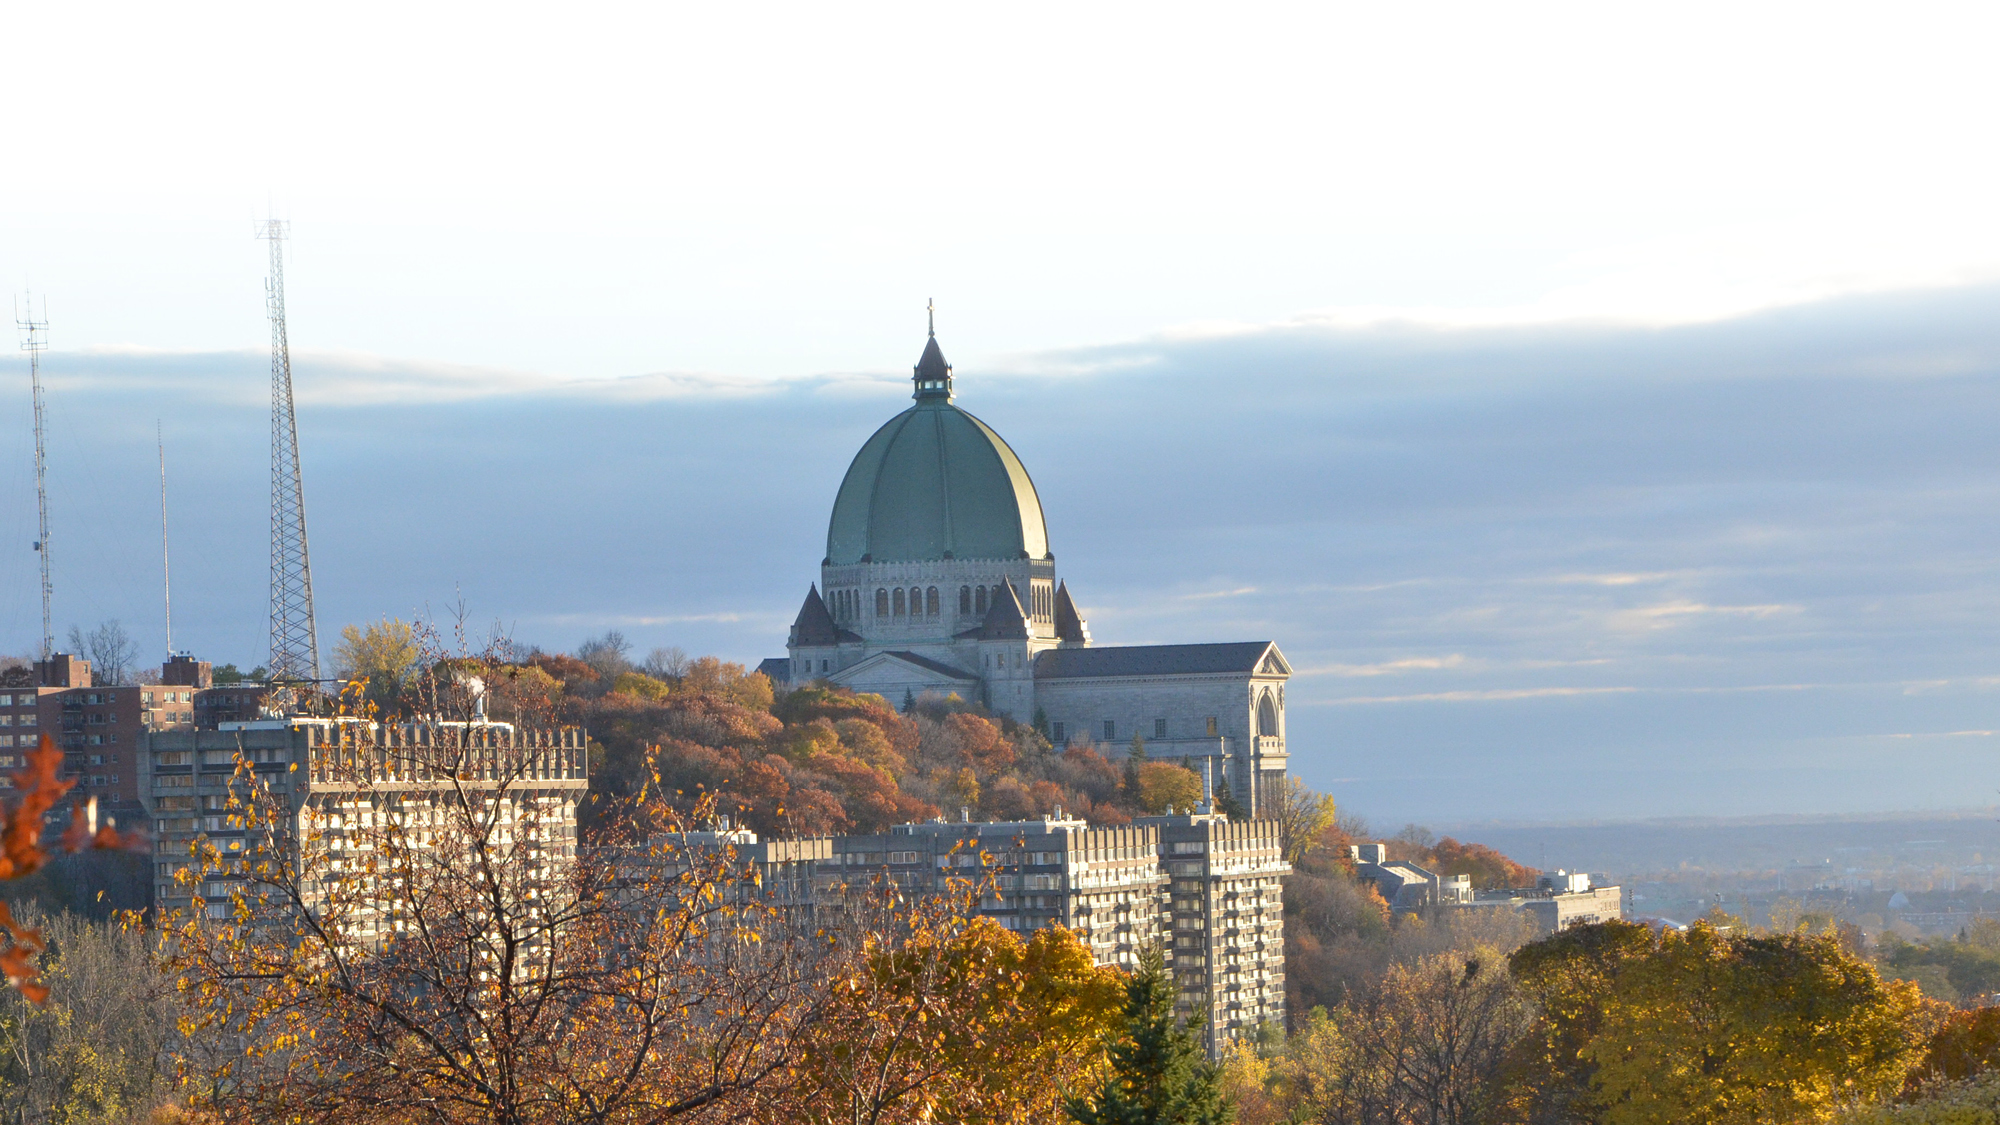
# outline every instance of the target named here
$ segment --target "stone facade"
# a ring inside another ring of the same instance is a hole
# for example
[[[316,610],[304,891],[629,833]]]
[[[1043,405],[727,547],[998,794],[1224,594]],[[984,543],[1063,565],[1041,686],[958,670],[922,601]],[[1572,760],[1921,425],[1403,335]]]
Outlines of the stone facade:
[[[787,655],[759,666],[783,688],[819,680],[880,696],[897,706],[927,694],[952,695],[985,705],[995,715],[1038,726],[1058,744],[1089,740],[1120,757],[1134,735],[1146,737],[1151,757],[1195,759],[1252,814],[1287,770],[1283,689],[1291,670],[1271,643],[1094,648],[1087,626],[1056,572],[1037,493],[1011,448],[986,425],[953,405],[953,374],[933,335],[915,371],[916,405],[892,419],[865,442],[838,489],[821,570],[790,632]],[[1079,649],[1103,656],[1096,660],[1071,658]]]

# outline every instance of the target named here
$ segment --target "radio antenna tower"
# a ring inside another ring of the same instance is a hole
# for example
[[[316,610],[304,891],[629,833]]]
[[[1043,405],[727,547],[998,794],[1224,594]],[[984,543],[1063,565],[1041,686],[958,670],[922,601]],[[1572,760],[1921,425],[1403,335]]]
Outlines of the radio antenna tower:
[[[43,389],[39,376],[39,356],[46,347],[46,297],[44,301],[43,320],[34,318],[31,293],[24,296],[25,310],[17,304],[16,322],[22,336],[21,349],[29,353],[35,445],[35,474],[38,503],[38,538],[34,544],[39,560],[41,589],[42,631],[41,658],[48,661],[53,653],[53,637],[51,621],[52,586],[50,577],[48,508],[46,487],[45,434],[45,410]]]
[[[316,681],[320,677],[302,481],[295,416],[284,299],[282,242],[288,237],[289,223],[271,218],[258,225],[257,236],[270,243],[270,277],[266,280],[267,310],[272,332],[272,386],[270,590],[270,649],[268,676],[272,682]]]

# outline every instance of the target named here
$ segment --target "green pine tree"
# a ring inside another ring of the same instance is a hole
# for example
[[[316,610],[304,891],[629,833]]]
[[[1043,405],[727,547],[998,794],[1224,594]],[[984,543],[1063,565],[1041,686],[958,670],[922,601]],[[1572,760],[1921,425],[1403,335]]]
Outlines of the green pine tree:
[[[1069,1117],[1082,1125],[1227,1125],[1235,1119],[1235,1112],[1222,1093],[1219,1068],[1210,1062],[1200,1040],[1190,1028],[1177,1024],[1174,1015],[1176,988],[1161,947],[1145,950],[1138,970],[1127,983],[1123,1036],[1108,1051],[1113,1071],[1093,1097],[1070,1097],[1064,1106]]]
[[[1214,805],[1217,811],[1221,812],[1233,820],[1249,819],[1247,811],[1234,797],[1226,776],[1217,780],[1214,791]]]
[[[1142,735],[1135,734],[1130,744],[1123,768],[1124,786],[1128,802],[1135,809],[1140,808],[1139,789],[1139,770],[1148,760],[1145,741]]]

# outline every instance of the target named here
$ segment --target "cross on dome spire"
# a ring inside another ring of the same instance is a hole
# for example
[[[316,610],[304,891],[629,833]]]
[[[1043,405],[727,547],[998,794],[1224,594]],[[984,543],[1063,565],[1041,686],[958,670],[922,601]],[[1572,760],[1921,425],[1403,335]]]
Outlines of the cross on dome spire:
[[[929,333],[926,345],[918,363],[914,369],[915,392],[913,396],[919,402],[941,400],[948,403],[952,398],[952,368],[943,356],[935,336],[934,301],[927,299],[927,317],[929,321]]]

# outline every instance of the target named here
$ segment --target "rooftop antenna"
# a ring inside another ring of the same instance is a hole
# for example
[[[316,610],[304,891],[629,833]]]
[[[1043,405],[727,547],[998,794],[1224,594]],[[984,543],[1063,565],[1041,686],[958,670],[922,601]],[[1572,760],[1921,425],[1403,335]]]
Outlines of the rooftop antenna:
[[[35,319],[31,294],[25,294],[22,304],[16,306],[16,324],[22,336],[21,349],[29,353],[32,395],[35,448],[35,474],[38,504],[38,537],[33,546],[39,558],[42,613],[42,633],[41,658],[46,661],[53,655],[53,637],[51,621],[52,586],[50,577],[48,512],[45,464],[45,410],[43,389],[39,376],[39,356],[46,348],[46,298],[44,298],[43,319]]]
[[[171,586],[168,529],[166,466],[164,456],[163,423],[156,418],[156,435],[158,443],[160,480],[163,567],[163,586],[165,613],[165,629],[167,660],[172,661],[174,654],[171,624]]]
[[[289,223],[269,218],[258,225],[256,236],[270,242],[270,275],[265,282],[272,339],[272,385],[270,591],[270,657],[267,674],[273,683],[315,681],[320,678],[304,505],[285,314],[282,243],[289,236]]]

